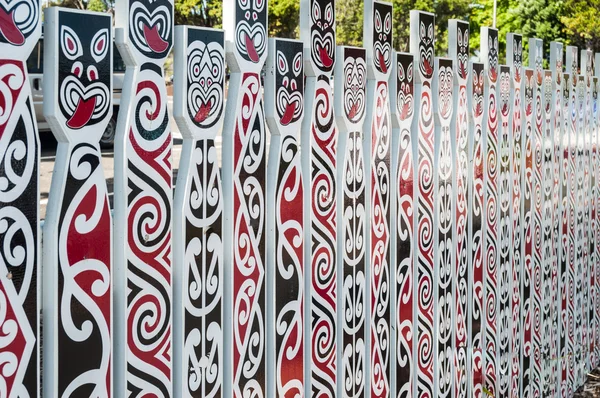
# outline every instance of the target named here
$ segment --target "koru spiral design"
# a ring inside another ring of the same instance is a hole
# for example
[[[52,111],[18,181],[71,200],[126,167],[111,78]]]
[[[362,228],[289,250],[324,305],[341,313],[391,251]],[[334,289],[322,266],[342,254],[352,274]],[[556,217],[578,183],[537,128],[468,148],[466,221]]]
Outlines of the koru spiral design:
[[[374,90],[368,93],[373,97],[373,105],[370,111],[370,124],[366,128],[370,129],[370,134],[366,134],[368,155],[370,159],[370,199],[368,212],[370,221],[369,241],[370,243],[368,273],[370,287],[369,302],[370,309],[369,336],[370,354],[368,372],[370,377],[369,386],[371,397],[389,397],[391,379],[390,356],[391,340],[390,317],[391,209],[390,205],[392,194],[390,190],[391,167],[391,140],[390,89],[388,83],[391,70],[392,52],[392,4],[374,1],[369,17],[373,18],[372,47],[370,51],[374,73]]]
[[[390,272],[395,272],[396,294],[395,300],[396,332],[396,347],[392,347],[396,352],[396,364],[393,364],[396,375],[396,391],[392,393],[397,398],[412,398],[415,384],[413,375],[415,369],[413,344],[414,332],[414,272],[414,210],[413,200],[414,188],[414,164],[413,141],[411,133],[411,127],[414,115],[414,87],[415,81],[414,58],[412,54],[397,53],[390,92],[392,105],[391,111],[394,116],[393,148],[398,148],[398,152],[395,157],[397,163],[392,163],[392,169],[396,174],[392,181],[396,181],[396,222],[397,234],[395,238],[396,248],[395,259],[396,269],[391,268]]]
[[[411,52],[414,54],[418,72],[416,77],[421,86],[416,110],[418,131],[417,156],[416,221],[417,225],[416,234],[417,247],[415,260],[416,276],[417,320],[416,319],[417,396],[421,397],[430,398],[434,396],[434,338],[433,334],[434,312],[434,278],[434,262],[433,239],[434,232],[433,219],[434,210],[433,183],[434,126],[432,96],[432,85],[434,54],[433,44],[435,19],[433,14],[411,11]]]
[[[453,30],[450,51],[455,67],[455,92],[458,96],[455,102],[455,109],[453,120],[455,131],[456,152],[455,169],[455,178],[453,198],[455,202],[453,211],[455,215],[454,221],[455,239],[455,278],[453,282],[454,296],[454,326],[453,330],[454,352],[454,384],[456,397],[467,397],[468,384],[467,363],[467,326],[469,309],[468,292],[469,277],[468,272],[468,237],[467,233],[468,223],[468,200],[469,196],[468,187],[468,164],[469,160],[468,147],[468,125],[467,82],[469,78],[470,70],[468,63],[469,51],[469,30],[468,23],[461,21],[453,21],[449,28]]]
[[[594,321],[594,351],[592,363],[592,367],[596,366],[600,361],[600,272],[600,265],[597,264],[600,259],[600,201],[597,195],[600,195],[600,152],[599,143],[600,139],[598,113],[599,78],[595,76],[592,79],[592,112],[593,124],[592,147],[595,151],[595,162],[590,168],[595,171],[595,182],[594,186],[595,190],[595,202],[593,206],[595,214],[592,221],[595,222],[595,234],[596,239],[595,244],[595,250],[594,269],[594,289],[593,293],[595,298],[593,311]]]
[[[38,188],[39,180],[39,141],[26,65],[26,61],[41,33],[40,12],[40,3],[32,0],[22,0],[9,2],[0,2],[0,49],[4,55],[0,65],[0,101],[3,105],[0,114],[0,309],[0,328],[3,332],[0,347],[3,365],[0,380],[0,396],[38,396],[40,375],[39,337],[39,300],[38,275],[40,270],[39,198]]]
[[[303,208],[304,192],[298,132],[303,114],[304,94],[303,42],[276,39],[270,41],[265,94],[270,97],[266,102],[271,135],[268,189],[269,200],[274,206],[268,209],[268,226],[267,257],[268,291],[273,292],[267,296],[267,327],[271,328],[267,349],[273,359],[270,364],[275,372],[267,389],[267,396],[288,397],[302,396],[304,391],[304,344],[303,335],[304,319],[303,315],[304,289],[304,225]]]
[[[112,112],[111,80],[112,62],[112,21],[109,15],[52,8],[46,15],[47,26],[55,28],[46,30],[46,40],[57,45],[47,47],[49,58],[55,62],[45,66],[52,85],[46,98],[50,101],[48,116],[59,143],[57,158],[65,156],[64,168],[56,168],[51,189],[61,193],[49,199],[45,231],[45,256],[48,276],[45,272],[45,290],[57,293],[47,304],[53,310],[44,323],[44,329],[55,341],[47,340],[44,355],[44,382],[51,395],[59,397],[81,396],[100,397],[112,396],[111,366],[112,362],[112,264],[112,225],[106,185],[102,170],[99,142]],[[83,353],[73,361],[72,353]]]
[[[470,335],[469,339],[472,350],[471,362],[468,366],[469,372],[469,391],[472,397],[482,398],[483,364],[483,346],[484,286],[483,241],[484,181],[483,110],[484,102],[484,65],[480,63],[473,63],[470,72],[470,84],[468,84],[468,101],[470,116],[470,132],[472,139],[469,158],[473,164],[468,173],[469,179],[467,191],[469,195],[470,211],[468,218],[468,230],[470,252],[467,256],[469,260],[468,266],[471,271],[470,278],[470,289],[471,305],[469,309],[469,327]]]
[[[584,149],[585,145],[585,121],[584,117],[585,99],[585,75],[579,75],[577,80],[576,91],[576,107],[575,111],[577,120],[576,137],[576,183],[575,204],[576,208],[575,265],[575,335],[574,341],[575,345],[574,356],[575,388],[583,384],[583,367],[582,358],[584,347],[584,329],[583,310],[587,280],[584,287],[584,269],[587,268],[585,252],[584,248],[585,244],[585,237],[588,233],[585,229],[585,220],[587,216],[584,211],[585,195]]]
[[[520,396],[519,383],[521,366],[520,362],[521,340],[521,277],[523,269],[523,257],[522,226],[523,208],[522,185],[523,181],[522,170],[522,141],[522,104],[521,89],[523,81],[523,74],[522,55],[523,51],[521,35],[509,34],[506,39],[512,41],[511,51],[509,55],[508,63],[511,68],[510,73],[512,90],[510,96],[512,111],[509,115],[509,128],[512,134],[512,146],[511,161],[512,161],[510,186],[511,190],[511,225],[512,229],[510,269],[512,288],[510,292],[511,322],[510,350],[512,358],[509,363],[510,369],[510,382],[509,389],[511,396]]]
[[[496,395],[497,371],[497,346],[496,342],[498,317],[496,307],[497,295],[498,259],[498,233],[499,229],[498,216],[498,118],[497,87],[499,70],[498,61],[498,33],[496,29],[490,28],[485,28],[481,37],[481,46],[486,68],[485,92],[487,108],[486,150],[484,168],[486,183],[484,198],[486,226],[485,230],[484,257],[485,271],[484,294],[485,322],[484,347],[485,356],[484,361],[484,388],[492,395]]]
[[[452,60],[448,59],[438,59],[434,82],[433,101],[434,106],[436,130],[434,188],[434,258],[434,262],[437,273],[437,289],[435,293],[436,302],[434,312],[437,325],[437,330],[435,354],[438,378],[437,389],[437,397],[451,397],[451,392],[454,359],[452,339],[453,320],[452,307],[453,299],[452,280],[454,261],[452,219],[454,201],[452,196],[453,188],[452,178],[454,166],[454,159],[452,151],[452,143],[455,139],[451,134],[451,123],[453,112],[453,91],[454,67]]]
[[[303,128],[303,143],[302,160],[305,172],[304,176],[307,182],[305,208],[310,220],[310,228],[305,228],[305,250],[308,268],[304,275],[308,280],[307,284],[310,288],[306,302],[309,307],[308,316],[306,320],[307,338],[306,342],[310,347],[306,366],[310,366],[310,381],[313,398],[332,398],[336,396],[336,342],[337,328],[336,324],[337,276],[337,233],[336,212],[337,204],[336,161],[338,137],[333,110],[334,108],[331,75],[333,71],[335,58],[335,2],[331,0],[312,0],[301,4],[301,13],[308,13],[311,17],[306,19],[308,26],[301,26],[301,34],[303,41],[310,49],[310,68],[307,68],[305,103],[307,114]],[[304,4],[310,7],[304,9]]]
[[[222,226],[223,198],[215,138],[221,127],[224,116],[224,93],[225,71],[224,32],[201,28],[177,27],[175,33],[175,41],[179,46],[175,59],[175,73],[179,73],[174,85],[174,114],[184,138],[175,196],[173,217],[174,269],[181,277],[174,280],[174,324],[179,326],[180,338],[174,339],[174,374],[180,394],[192,397],[220,397],[223,390],[223,324],[222,320],[224,275],[223,270],[223,236]]]
[[[170,160],[172,143],[167,105],[167,92],[162,68],[172,46],[173,28],[173,3],[169,0],[118,0],[117,15],[121,12],[124,18],[117,20],[118,27],[124,29],[123,45],[133,56],[127,67],[124,92],[129,93],[130,102],[121,106],[116,143],[117,153],[116,162],[120,168],[116,173],[115,189],[116,261],[119,265],[118,305],[122,320],[121,326],[125,352],[117,359],[116,370],[126,374],[115,387],[119,394],[143,395],[153,394],[159,397],[169,397],[172,392],[172,167]],[[202,111],[197,120],[202,119]]]
[[[362,397],[365,393],[365,376],[367,363],[365,358],[366,302],[366,277],[365,273],[366,253],[366,232],[365,203],[366,199],[362,125],[366,106],[366,82],[367,76],[366,53],[364,49],[347,47],[342,47],[343,59],[337,69],[340,74],[342,85],[338,99],[342,109],[345,131],[341,132],[338,159],[342,165],[338,170],[338,180],[342,185],[338,195],[339,220],[338,229],[338,251],[342,257],[338,259],[339,266],[338,283],[339,290],[338,303],[338,315],[342,345],[340,363],[342,368],[338,370],[338,395],[348,397]]]

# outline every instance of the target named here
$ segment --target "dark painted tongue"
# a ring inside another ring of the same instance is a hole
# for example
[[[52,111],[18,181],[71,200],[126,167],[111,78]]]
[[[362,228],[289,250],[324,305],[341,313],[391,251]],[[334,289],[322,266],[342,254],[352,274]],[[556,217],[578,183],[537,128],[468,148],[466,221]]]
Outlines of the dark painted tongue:
[[[168,47],[169,43],[167,41],[163,40],[158,31],[158,24],[153,25],[155,26],[150,27],[144,23],[143,32],[144,30],[144,36],[148,45],[153,51],[157,53],[161,53],[165,51]]]
[[[329,55],[324,47],[320,47],[319,50],[319,55],[321,62],[322,63],[324,67],[329,68],[332,66],[333,62],[332,58]]]
[[[67,127],[74,129],[80,129],[88,123],[92,116],[95,106],[96,99],[95,96],[87,100],[80,98],[77,106],[75,111],[71,117],[67,122]]]
[[[8,14],[4,9],[0,8],[0,32],[5,38],[8,42],[14,45],[21,45],[25,43],[25,39],[22,33],[16,25],[14,21],[14,10],[11,10]]]
[[[285,126],[287,126],[292,121],[296,108],[296,107],[295,103],[291,103],[289,104],[288,104],[284,113],[281,119],[281,124]]]
[[[260,59],[253,42],[249,35],[247,33],[245,36],[245,42],[248,55],[251,61],[255,63],[258,63]]]
[[[387,73],[387,67],[385,63],[385,60],[381,51],[377,51],[380,65],[383,74]]]
[[[201,123],[205,121],[208,117],[210,113],[211,108],[210,104],[206,104],[202,103],[194,118],[195,123]]]

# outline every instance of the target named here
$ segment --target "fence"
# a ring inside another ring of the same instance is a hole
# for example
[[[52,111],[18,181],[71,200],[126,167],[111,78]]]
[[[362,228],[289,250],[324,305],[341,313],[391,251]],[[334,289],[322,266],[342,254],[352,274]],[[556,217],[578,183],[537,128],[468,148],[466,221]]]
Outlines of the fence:
[[[98,143],[112,113],[112,16],[50,7],[45,12],[44,113],[59,144],[42,238],[39,220],[39,139],[25,62],[41,34],[39,3],[28,0],[9,5],[0,21],[0,104],[0,397],[44,396],[347,397],[570,397],[600,360],[600,177],[598,101],[600,58],[591,51],[550,43],[550,70],[543,70],[543,41],[529,38],[529,67],[523,66],[523,37],[512,33],[507,36],[507,65],[498,65],[498,30],[482,28],[480,62],[469,62],[469,24],[450,20],[448,58],[434,58],[434,14],[410,11],[410,54],[392,51],[392,4],[375,1],[365,3],[365,48],[336,47],[334,1],[301,0],[300,40],[266,39],[267,2],[227,0],[223,30],[173,25],[173,3],[117,0],[114,39],[127,66],[115,146],[114,214],[110,210]],[[171,157],[172,146],[163,65],[174,43],[174,117],[184,139],[174,196]],[[223,131],[222,165],[218,162],[215,138]],[[231,72],[226,106],[225,97],[226,64]]]

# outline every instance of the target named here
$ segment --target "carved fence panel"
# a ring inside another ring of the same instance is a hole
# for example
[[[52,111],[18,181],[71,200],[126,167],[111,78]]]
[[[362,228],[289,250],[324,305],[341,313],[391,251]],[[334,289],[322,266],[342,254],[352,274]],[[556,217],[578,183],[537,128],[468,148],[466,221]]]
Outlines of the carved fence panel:
[[[529,38],[529,67],[523,66],[523,36],[509,32],[505,65],[500,65],[498,29],[481,28],[480,62],[469,62],[469,23],[450,19],[448,58],[434,58],[435,15],[415,10],[410,13],[410,53],[393,52],[392,4],[378,1],[365,2],[364,48],[335,46],[335,1],[300,0],[300,40],[267,39],[267,1],[229,0],[224,4],[224,30],[173,25],[172,1],[118,0],[116,10],[116,42],[127,67],[118,118],[115,157],[114,229],[103,165],[111,159],[101,154],[99,142],[112,115],[113,43],[111,15],[50,7],[45,14],[44,113],[59,143],[42,240],[39,231],[39,139],[25,62],[41,33],[40,4],[25,0],[0,8],[0,163],[0,397],[40,397],[42,373],[44,397],[121,396],[260,398],[283,397],[571,397],[600,361],[600,128],[598,109],[600,54],[552,42],[546,71],[542,40]],[[168,91],[163,69],[174,42],[173,114],[183,140],[180,163],[173,165]],[[173,168],[179,169],[173,199]]]

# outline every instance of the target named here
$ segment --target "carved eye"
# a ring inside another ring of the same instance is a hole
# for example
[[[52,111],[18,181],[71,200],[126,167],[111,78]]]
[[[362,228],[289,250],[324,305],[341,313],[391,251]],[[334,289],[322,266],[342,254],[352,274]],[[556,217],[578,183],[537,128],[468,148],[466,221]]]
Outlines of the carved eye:
[[[433,34],[434,36],[433,29],[433,24],[430,24],[428,27],[428,33],[427,35],[429,39],[433,39]]]
[[[277,51],[277,69],[279,74],[284,75],[288,73],[288,66],[287,61],[285,57],[281,51]]]
[[[469,42],[469,33],[468,29],[463,32],[463,42],[464,46],[467,46]]]
[[[293,66],[293,72],[295,76],[299,76],[301,74],[302,70],[302,52],[298,52],[294,58],[292,66]]]
[[[421,22],[420,25],[420,35],[423,39],[425,36],[425,26],[423,22]]]
[[[404,70],[402,65],[399,61],[397,64],[398,72],[398,80],[403,81],[404,79]]]
[[[375,13],[375,28],[376,32],[381,32],[382,30],[382,24],[381,17],[379,11],[376,10]]]
[[[325,19],[331,26],[333,23],[333,16],[334,10],[333,12],[333,7],[332,3],[328,3],[325,9]]]
[[[498,39],[496,36],[494,39],[494,48],[497,49],[498,47]]]
[[[260,12],[264,6],[265,4],[265,0],[254,0],[254,7],[256,11]]]
[[[462,35],[462,31],[459,29],[458,28],[457,35],[457,42],[459,47],[461,47],[463,42]]]
[[[412,81],[413,77],[413,63],[411,62],[408,67],[407,70],[407,79],[409,82]]]
[[[66,58],[70,60],[74,60],[83,55],[82,46],[80,41],[77,35],[72,29],[67,26],[62,26],[61,31],[60,37],[62,49],[64,54]]]
[[[390,33],[391,31],[391,13],[387,13],[384,22],[384,32],[386,33]]]
[[[320,20],[321,16],[321,10],[318,1],[314,1],[313,4],[312,9],[312,13],[313,21],[317,21]]]
[[[104,59],[108,51],[109,45],[109,33],[108,29],[102,29],[94,35],[92,39],[90,48],[92,56],[97,63]]]

